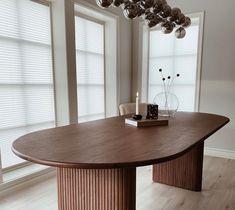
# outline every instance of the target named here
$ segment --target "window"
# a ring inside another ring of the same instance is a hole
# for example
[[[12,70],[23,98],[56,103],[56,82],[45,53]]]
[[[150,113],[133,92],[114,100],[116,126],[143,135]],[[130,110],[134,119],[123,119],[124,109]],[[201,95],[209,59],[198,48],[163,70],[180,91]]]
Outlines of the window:
[[[54,96],[53,81],[51,36],[50,15],[50,7],[46,5],[27,0],[1,0],[0,3],[0,145],[2,156],[2,164],[4,168],[20,163],[24,160],[16,157],[11,151],[11,144],[17,138],[27,133],[46,128],[55,126]]]
[[[149,35],[149,62],[148,97],[148,101],[152,103],[156,94],[162,92],[162,81],[158,70],[163,68],[163,73],[166,77],[167,75],[173,76],[179,73],[181,76],[175,80],[172,91],[179,99],[179,110],[186,111],[193,111],[197,108],[195,107],[198,84],[197,83],[199,71],[198,58],[199,60],[199,54],[200,27],[201,19],[198,15],[190,17],[192,18],[192,26],[187,29],[187,34],[185,38],[181,39],[176,39],[174,33],[167,35],[162,33],[159,29],[155,30],[150,30]]]
[[[104,25],[100,23],[86,19],[81,17],[75,16],[76,36],[76,43],[77,77],[78,111],[78,121],[82,122],[104,118],[105,116],[105,85],[104,56],[105,58],[104,49]]]

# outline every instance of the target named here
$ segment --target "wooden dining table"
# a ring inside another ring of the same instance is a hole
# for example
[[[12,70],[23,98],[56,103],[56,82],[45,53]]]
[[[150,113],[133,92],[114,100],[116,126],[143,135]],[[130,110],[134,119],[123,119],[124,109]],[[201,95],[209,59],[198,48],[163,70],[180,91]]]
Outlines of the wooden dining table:
[[[125,124],[125,120],[126,116],[114,117],[80,124],[76,124],[39,131],[25,135],[14,141],[12,148],[13,152],[18,156],[26,160],[36,163],[51,166],[57,168],[58,197],[58,202],[59,210],[136,210],[136,168],[142,166],[153,165],[153,181],[193,191],[201,191],[202,187],[203,156],[204,144],[205,140],[230,121],[227,117],[212,114],[200,113],[178,112],[175,117],[169,119],[169,126],[157,126],[138,128]]]

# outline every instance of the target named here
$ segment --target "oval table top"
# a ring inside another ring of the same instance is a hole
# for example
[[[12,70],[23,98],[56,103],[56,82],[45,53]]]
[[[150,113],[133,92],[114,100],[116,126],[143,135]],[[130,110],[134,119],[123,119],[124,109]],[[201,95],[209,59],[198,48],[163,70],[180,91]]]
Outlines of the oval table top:
[[[116,117],[84,123],[49,129],[31,133],[21,137],[15,141],[12,146],[13,153],[26,160],[40,164],[58,167],[85,168],[90,169],[105,168],[135,167],[154,164],[173,159],[178,157],[186,152],[198,143],[203,141],[222,127],[229,122],[228,118],[217,115],[201,113],[195,113],[179,112],[175,117],[169,120],[169,126],[158,126],[137,128],[125,124],[125,119],[127,116]]]

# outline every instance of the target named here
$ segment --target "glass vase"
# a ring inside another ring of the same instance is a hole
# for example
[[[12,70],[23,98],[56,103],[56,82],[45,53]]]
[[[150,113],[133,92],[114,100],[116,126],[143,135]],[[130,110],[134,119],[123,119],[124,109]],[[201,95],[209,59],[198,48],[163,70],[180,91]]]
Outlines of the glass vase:
[[[158,94],[155,97],[153,102],[158,105],[159,112],[159,116],[166,117],[173,117],[176,113],[178,109],[179,105],[179,101],[176,95],[170,92],[162,92]]]

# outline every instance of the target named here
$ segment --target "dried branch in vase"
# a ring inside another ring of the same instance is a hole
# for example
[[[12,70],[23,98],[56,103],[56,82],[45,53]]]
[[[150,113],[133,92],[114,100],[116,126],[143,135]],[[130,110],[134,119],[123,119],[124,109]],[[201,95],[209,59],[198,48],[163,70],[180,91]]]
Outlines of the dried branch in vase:
[[[154,100],[154,104],[158,104],[159,106],[159,115],[161,116],[170,117],[174,116],[178,109],[179,103],[177,96],[172,93],[171,92],[173,84],[176,78],[180,77],[180,74],[177,74],[172,77],[170,75],[166,77],[163,74],[163,70],[161,69],[159,69],[159,71],[161,75],[161,79],[163,83],[163,92],[160,93],[155,96]]]
[[[170,76],[165,77],[163,74],[163,70],[161,69],[159,69],[159,71],[161,74],[161,78],[163,82],[164,93],[165,91],[166,93],[170,92],[174,82],[177,77],[180,77],[180,74],[177,74],[172,77]]]

